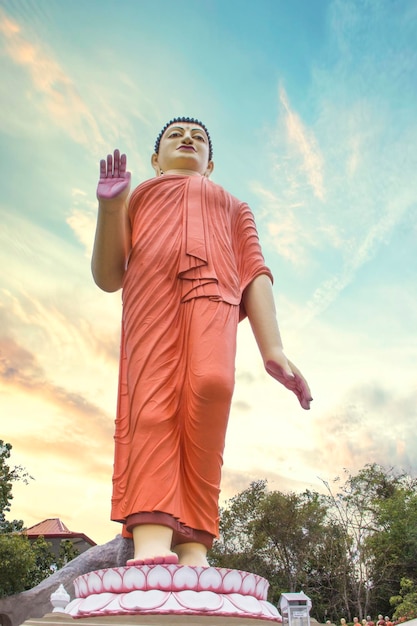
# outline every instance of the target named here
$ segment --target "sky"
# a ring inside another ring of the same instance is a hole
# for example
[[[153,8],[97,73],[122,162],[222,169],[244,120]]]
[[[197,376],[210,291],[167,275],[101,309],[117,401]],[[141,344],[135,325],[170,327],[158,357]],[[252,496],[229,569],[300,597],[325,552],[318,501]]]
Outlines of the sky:
[[[266,374],[247,320],[239,325],[236,385],[225,448],[221,504],[259,479],[267,479],[270,489],[286,491],[323,490],[325,482],[374,462],[417,475],[417,340],[417,3],[413,0],[151,0],[0,0],[0,160],[0,420],[0,438],[12,444],[11,465],[22,465],[33,478],[28,485],[16,484],[10,517],[24,520],[26,527],[57,516],[73,531],[85,533],[99,544],[109,541],[120,531],[120,525],[109,521],[122,294],[105,294],[92,282],[90,260],[97,209],[95,196],[99,160],[116,147],[126,152],[134,186],[153,176],[150,160],[156,135],[169,119],[183,115],[203,119],[213,139],[215,168],[212,179],[252,206],[266,262],[274,274],[274,293],[286,354],[308,378],[314,399],[310,412],[301,410],[294,396]]]

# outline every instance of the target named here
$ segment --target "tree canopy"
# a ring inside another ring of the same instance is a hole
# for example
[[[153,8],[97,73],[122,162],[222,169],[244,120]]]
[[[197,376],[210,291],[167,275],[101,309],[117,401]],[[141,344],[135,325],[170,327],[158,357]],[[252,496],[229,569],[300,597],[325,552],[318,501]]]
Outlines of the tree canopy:
[[[392,610],[389,598],[401,595],[401,579],[405,578],[417,585],[417,480],[407,475],[369,463],[355,476],[346,471],[344,479],[336,478],[332,484],[323,483],[326,489],[322,494],[307,490],[302,493],[268,491],[266,481],[257,481],[233,498],[221,512],[220,525],[220,538],[213,547],[209,557],[213,565],[248,570],[267,578],[270,583],[269,601],[276,603],[281,593],[303,590],[313,601],[312,616],[321,621],[339,621],[340,616],[345,616],[349,622],[355,615],[361,619],[368,614],[388,613]],[[413,601],[414,597],[409,595],[407,601]]]

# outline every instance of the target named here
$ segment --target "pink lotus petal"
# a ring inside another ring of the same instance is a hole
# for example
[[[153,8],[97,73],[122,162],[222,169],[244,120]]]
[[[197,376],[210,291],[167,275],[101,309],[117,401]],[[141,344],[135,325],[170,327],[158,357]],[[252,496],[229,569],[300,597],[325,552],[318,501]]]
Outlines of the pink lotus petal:
[[[253,615],[257,615],[262,614],[262,606],[260,602],[255,598],[251,596],[244,596],[240,594],[229,594],[228,598],[239,610]]]
[[[73,615],[77,615],[79,611],[79,608],[83,601],[84,600],[80,598],[76,598],[70,602],[66,607],[64,612],[72,616]]]
[[[131,567],[125,569],[123,576],[123,592],[134,590],[142,590],[146,589],[147,579],[143,568]]]
[[[170,593],[159,590],[142,591],[138,590],[123,595],[120,599],[120,606],[129,611],[134,610],[139,612],[153,610],[157,609],[164,605]]]
[[[119,569],[116,568],[112,569],[107,569],[104,573],[102,580],[103,586],[104,591],[116,592],[121,592],[123,589],[123,578]]]
[[[174,573],[173,578],[173,590],[177,590],[192,589],[197,588],[198,582],[198,575],[195,568],[190,567],[186,566],[178,567],[178,570]]]
[[[269,588],[269,584],[268,581],[263,578],[259,577],[258,576],[258,580],[256,584],[256,590],[254,595],[260,600],[267,600],[267,593]]]
[[[223,577],[223,586],[222,593],[231,593],[240,591],[242,584],[242,576],[240,572],[236,570],[229,570],[227,574]]]
[[[217,611],[222,607],[223,603],[221,595],[208,591],[203,591],[199,592],[190,590],[184,590],[186,591],[176,592],[174,595],[178,602],[184,607],[194,611],[200,611],[204,612],[211,611]]]
[[[102,593],[90,596],[84,599],[80,608],[80,613],[86,613],[86,614],[97,611],[102,611],[106,607],[107,607],[114,597],[114,594],[110,593]]]
[[[101,593],[103,590],[103,586],[101,578],[98,574],[97,572],[90,572],[87,579],[88,593],[89,595],[94,594]]]
[[[256,586],[256,582],[253,575],[249,574],[247,574],[244,579],[242,583],[241,592],[244,595],[254,595],[255,593]]]
[[[74,582],[75,588],[75,595],[80,598],[85,597],[88,595],[88,588],[87,581],[85,576],[82,576],[77,578]]]
[[[157,565],[152,568],[149,572],[147,578],[147,589],[160,589],[164,590],[171,591],[173,582],[172,574],[170,572],[167,568],[163,566]]]
[[[198,585],[197,590],[200,591],[208,590],[211,591],[222,591],[223,582],[222,577],[219,571],[212,567],[203,569],[199,577]]]
[[[280,617],[280,615],[276,607],[270,603],[266,601],[261,601],[261,604],[263,609],[263,613],[266,615],[270,615],[274,617]]]

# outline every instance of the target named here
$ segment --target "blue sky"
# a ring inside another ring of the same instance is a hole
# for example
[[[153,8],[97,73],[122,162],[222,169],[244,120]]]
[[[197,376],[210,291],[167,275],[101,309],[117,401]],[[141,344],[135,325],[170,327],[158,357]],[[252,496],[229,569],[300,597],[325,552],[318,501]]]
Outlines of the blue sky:
[[[120,294],[103,294],[92,282],[89,264],[96,214],[95,190],[99,160],[116,146],[127,153],[134,185],[151,176],[150,158],[158,130],[175,115],[196,116],[208,125],[214,144],[214,180],[253,207],[267,263],[275,276],[274,290],[286,353],[306,374],[315,397],[310,413],[300,410],[294,398],[266,375],[246,321],[239,330],[236,387],[226,446],[222,498],[228,499],[255,479],[267,477],[271,488],[285,490],[322,489],[322,480],[331,480],[347,468],[353,472],[373,461],[416,473],[417,257],[417,4],[412,0],[256,0],[104,1],[0,0],[1,111],[0,286],[0,437],[13,444],[13,462],[24,465],[36,480],[16,488],[12,514],[30,525],[49,517],[60,517],[72,530],[84,532],[100,543],[113,538],[120,526],[108,521],[118,360]]]

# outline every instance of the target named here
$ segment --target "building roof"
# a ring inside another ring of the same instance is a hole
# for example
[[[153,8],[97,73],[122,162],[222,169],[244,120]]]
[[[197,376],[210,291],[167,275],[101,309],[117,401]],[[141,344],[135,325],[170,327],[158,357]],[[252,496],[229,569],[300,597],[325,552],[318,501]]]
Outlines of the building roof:
[[[66,525],[58,518],[50,518],[38,523],[22,532],[30,538],[34,539],[40,536],[51,539],[55,538],[75,540],[83,540],[92,546],[96,546],[96,543],[84,534],[70,531]]]

